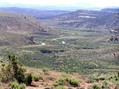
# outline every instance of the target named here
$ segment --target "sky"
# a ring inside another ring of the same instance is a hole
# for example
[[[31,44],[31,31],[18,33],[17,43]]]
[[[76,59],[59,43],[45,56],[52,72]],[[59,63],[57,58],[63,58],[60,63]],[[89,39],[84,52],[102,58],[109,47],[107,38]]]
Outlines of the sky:
[[[61,7],[65,7],[76,8],[80,7],[79,8],[83,7],[81,8],[98,8],[113,7],[119,7],[119,0],[0,0],[0,7],[4,6],[9,7],[10,4],[10,6],[14,5],[18,6],[17,5],[19,6],[22,5],[26,6],[24,5],[29,6],[40,6],[38,7],[43,6],[55,6],[59,7],[57,6]]]

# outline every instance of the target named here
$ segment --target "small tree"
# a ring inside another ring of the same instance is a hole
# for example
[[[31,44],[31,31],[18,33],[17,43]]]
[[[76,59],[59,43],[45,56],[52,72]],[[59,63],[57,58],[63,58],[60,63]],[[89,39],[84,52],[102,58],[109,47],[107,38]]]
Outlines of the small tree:
[[[9,56],[9,65],[13,66],[12,67],[12,74],[19,83],[25,83],[25,70],[22,66],[22,65],[19,64],[17,60],[17,57],[13,56]]]
[[[7,82],[15,80],[19,83],[27,83],[27,77],[26,70],[23,68],[22,63],[21,65],[18,61],[18,58],[15,56],[14,55],[12,56],[9,55],[8,58],[9,59],[8,62],[2,62],[2,70],[0,76],[3,76],[1,77],[2,79],[1,78],[2,82]]]

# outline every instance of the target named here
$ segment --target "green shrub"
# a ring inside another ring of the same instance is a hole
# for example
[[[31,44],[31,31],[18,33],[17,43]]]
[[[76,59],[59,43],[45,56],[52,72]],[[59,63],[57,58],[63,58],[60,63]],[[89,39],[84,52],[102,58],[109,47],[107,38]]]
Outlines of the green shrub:
[[[18,85],[18,84],[15,80],[13,83],[12,81],[9,85],[10,88],[13,89],[17,89]]]
[[[26,85],[24,84],[19,84],[18,87],[18,89],[25,89]]]
[[[27,85],[31,85],[33,78],[31,73],[29,73],[28,75],[27,73],[26,83]]]
[[[71,85],[75,87],[78,86],[79,86],[79,81],[77,79],[73,78],[62,78],[58,79],[55,83],[54,86],[64,85],[65,81],[66,82]]]
[[[57,80],[56,81],[54,85],[55,86],[63,85],[65,81],[65,78],[61,78]]]
[[[49,75],[48,71],[50,70],[47,68],[43,68],[43,70],[44,74]]]
[[[28,75],[27,73],[26,79],[26,83],[27,85],[31,85],[32,81],[40,81],[38,80],[42,77],[38,75],[33,73],[29,73]]]
[[[95,85],[97,84],[93,85],[93,89],[102,89],[98,86],[100,85]]]
[[[33,81],[38,81],[39,79],[40,78],[36,75],[34,74],[33,76],[31,73],[27,75],[26,72],[26,71],[23,67],[23,65],[18,62],[17,57],[13,56],[9,56],[9,59],[7,63],[6,64],[6,65],[2,66],[2,69],[0,73],[2,74],[0,74],[1,78],[0,80],[3,82],[7,82],[15,80],[20,84],[23,83],[30,85],[31,84],[33,79],[35,80]],[[14,82],[10,84],[11,86],[15,87],[15,84],[18,84]],[[21,87],[25,87],[22,85],[18,86]],[[4,62],[3,63],[5,64]]]
[[[11,82],[9,85],[10,89],[25,89],[26,85],[24,84],[20,84],[15,81]]]
[[[32,77],[34,81],[40,81],[38,80],[42,78],[42,77],[36,74],[32,73]]]
[[[78,86],[79,81],[77,79],[73,78],[66,78],[66,81],[71,85],[75,87]]]

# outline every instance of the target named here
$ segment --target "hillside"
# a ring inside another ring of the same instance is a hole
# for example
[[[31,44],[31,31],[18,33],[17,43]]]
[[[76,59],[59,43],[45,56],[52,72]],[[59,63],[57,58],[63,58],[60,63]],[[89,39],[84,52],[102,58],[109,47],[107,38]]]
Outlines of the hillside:
[[[85,28],[89,28],[94,29],[92,28],[99,29],[112,29],[116,27],[118,27],[119,23],[118,24],[119,20],[119,14],[117,13],[110,13],[106,11],[102,10],[103,11],[99,11],[83,10],[80,10],[66,14],[55,17],[54,20],[57,21],[58,25],[66,26],[75,27]]]
[[[40,69],[34,68],[24,67],[27,73],[31,73],[33,78],[33,79],[30,85],[25,85],[24,83],[25,87],[26,88],[19,88],[22,89],[119,89],[115,87],[118,87],[118,85],[116,85],[112,82],[116,82],[112,79],[115,79],[115,76],[118,78],[118,76],[116,75],[113,75],[106,77],[106,74],[102,75],[94,75],[90,77],[83,75],[77,74],[79,73],[69,74],[65,73],[47,69]],[[12,89],[9,87],[13,87],[13,88],[17,86],[20,86],[20,84],[15,83],[15,79],[14,81],[9,81],[9,79],[6,83],[5,80],[5,79],[1,81],[3,82],[0,82],[2,86],[0,86],[0,89]],[[4,74],[6,74],[1,71],[1,69],[2,68],[0,65],[0,73],[1,73],[2,77],[0,77],[0,79],[3,79],[1,78],[8,75],[2,75],[2,73]],[[110,78],[110,80],[107,79]],[[17,89],[16,87],[15,89]]]
[[[33,40],[33,36],[31,35],[36,34],[48,34],[48,32],[49,28],[48,28],[45,26],[44,26],[32,16],[28,15],[15,14],[6,12],[0,12],[0,35],[1,33],[0,38],[0,43],[3,44],[12,44],[13,41],[13,43],[24,44],[30,44],[28,43],[34,44]]]

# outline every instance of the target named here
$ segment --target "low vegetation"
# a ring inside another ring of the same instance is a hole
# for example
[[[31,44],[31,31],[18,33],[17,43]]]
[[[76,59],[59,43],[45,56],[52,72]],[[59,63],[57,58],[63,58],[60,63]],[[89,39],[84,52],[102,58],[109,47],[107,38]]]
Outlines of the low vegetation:
[[[7,62],[1,61],[1,66],[2,66],[0,74],[2,76],[0,78],[1,82],[7,83],[11,82],[10,83],[9,85],[11,89],[25,89],[26,84],[27,85],[31,85],[32,81],[39,81],[40,77],[39,75],[32,73],[27,73],[26,70],[22,64],[18,62],[18,58],[15,56],[9,56],[9,60]]]
[[[73,78],[61,78],[57,80],[56,81],[54,85],[55,86],[60,86],[66,84],[76,87],[79,86],[79,81],[77,79]]]

